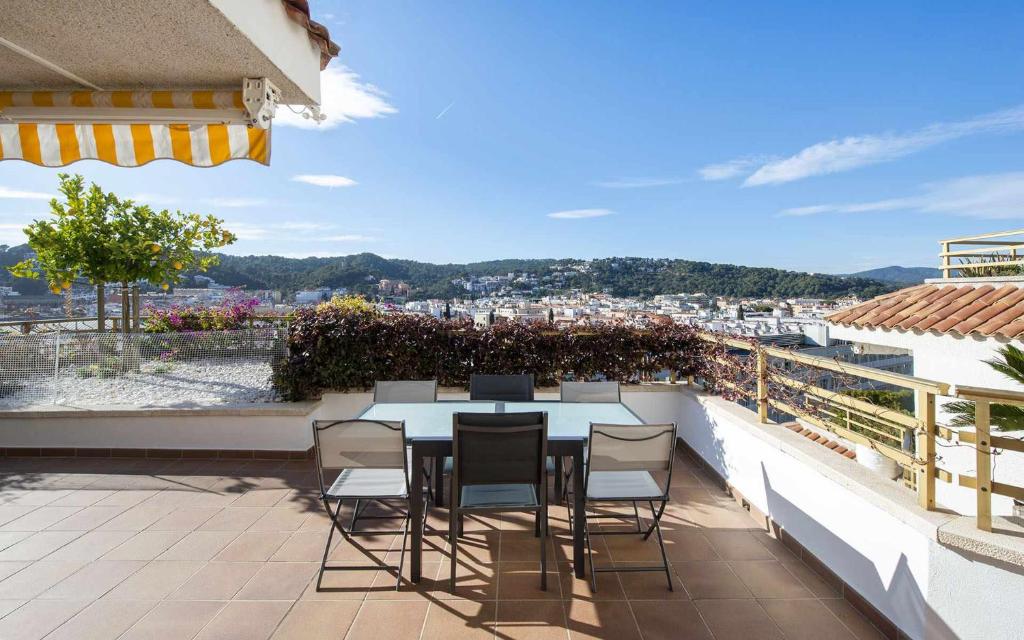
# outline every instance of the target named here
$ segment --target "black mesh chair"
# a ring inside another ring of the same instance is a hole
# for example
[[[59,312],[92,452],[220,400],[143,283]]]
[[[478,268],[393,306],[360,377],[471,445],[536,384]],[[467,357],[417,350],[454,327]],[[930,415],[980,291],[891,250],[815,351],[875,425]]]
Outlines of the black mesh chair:
[[[455,589],[458,541],[461,534],[461,520],[466,513],[532,512],[536,513],[535,534],[540,538],[541,590],[547,590],[547,566],[546,549],[547,527],[547,416],[546,411],[502,414],[455,413],[453,417],[453,470],[451,476],[451,499],[449,536],[451,547],[451,590]]]
[[[410,490],[406,451],[404,422],[394,422],[357,419],[353,420],[313,420],[313,433],[321,500],[332,521],[317,580],[317,590],[320,590],[324,571],[332,570],[396,569],[397,573],[396,589],[400,586],[405,549],[405,542],[409,527],[409,502]],[[399,564],[395,567],[380,563],[368,566],[328,566],[327,561],[335,529],[350,543],[352,536],[401,533],[403,538]],[[397,516],[371,516],[359,515],[358,502],[368,503],[373,501],[404,502],[404,510]],[[354,529],[357,515],[361,518],[388,519],[403,519],[402,529],[395,531],[358,531]],[[351,527],[347,531],[339,521],[342,503],[346,500],[357,500]],[[337,475],[331,479],[325,475],[336,471]]]
[[[528,402],[534,400],[534,374],[512,375],[488,375],[472,374],[470,380],[470,400],[483,400],[513,402]]]
[[[671,571],[660,529],[660,521],[669,499],[676,434],[676,424],[628,425],[596,424],[591,423],[584,477],[585,510],[595,503],[604,504],[632,503],[636,525],[635,530],[613,530],[591,531],[588,522],[596,517],[627,518],[631,516],[610,515],[602,516],[585,514],[585,536],[593,590],[597,591],[596,572],[665,571],[669,591],[673,590]],[[661,566],[640,565],[630,566],[618,564],[600,567],[594,567],[591,539],[595,535],[642,535],[646,541],[652,533],[656,534],[662,558]],[[637,503],[647,503],[650,509],[652,522],[646,529],[642,526],[637,507]]]

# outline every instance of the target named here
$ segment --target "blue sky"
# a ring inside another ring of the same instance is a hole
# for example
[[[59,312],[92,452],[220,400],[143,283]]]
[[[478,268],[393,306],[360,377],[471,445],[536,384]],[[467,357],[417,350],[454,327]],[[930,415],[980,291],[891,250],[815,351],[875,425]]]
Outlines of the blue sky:
[[[313,129],[275,124],[271,168],[239,161],[207,170],[160,161],[139,169],[120,169],[89,161],[70,167],[109,189],[165,207],[215,213],[242,237],[229,251],[242,254],[339,255],[364,251],[443,263],[510,257],[672,257],[825,272],[844,272],[888,265],[934,265],[940,238],[1020,227],[1024,212],[1024,4],[1018,2],[804,3],[396,2],[312,1],[314,17],[328,25],[342,52],[323,79],[329,125]],[[31,195],[53,192],[57,171],[9,161],[0,165],[0,243],[19,241],[18,225],[46,212],[46,201]]]

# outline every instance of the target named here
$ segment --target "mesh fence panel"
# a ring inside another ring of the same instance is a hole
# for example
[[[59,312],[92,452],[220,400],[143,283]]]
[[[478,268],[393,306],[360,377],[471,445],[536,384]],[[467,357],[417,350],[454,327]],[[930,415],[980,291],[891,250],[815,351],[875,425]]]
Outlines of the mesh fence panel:
[[[237,402],[272,401],[275,397],[271,381],[274,369],[285,353],[287,330],[275,326],[234,331],[123,334],[90,332],[55,332],[27,335],[0,335],[0,407],[9,408],[37,404],[58,404],[78,406],[114,405],[163,406],[191,406]]]

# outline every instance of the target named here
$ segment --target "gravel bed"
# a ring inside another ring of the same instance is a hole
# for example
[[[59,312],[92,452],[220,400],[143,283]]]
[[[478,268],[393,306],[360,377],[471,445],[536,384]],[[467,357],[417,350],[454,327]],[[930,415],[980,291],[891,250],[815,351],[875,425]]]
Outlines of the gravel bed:
[[[53,404],[74,406],[123,405],[142,407],[193,407],[234,403],[259,403],[280,401],[271,384],[272,367],[266,362],[250,360],[212,363],[194,362],[175,362],[169,366],[152,363],[144,364],[141,372],[124,374],[119,377],[83,377],[72,370],[64,371],[57,383],[49,376],[25,381],[20,389],[10,390],[6,397],[0,397],[0,409],[15,409],[32,405]]]

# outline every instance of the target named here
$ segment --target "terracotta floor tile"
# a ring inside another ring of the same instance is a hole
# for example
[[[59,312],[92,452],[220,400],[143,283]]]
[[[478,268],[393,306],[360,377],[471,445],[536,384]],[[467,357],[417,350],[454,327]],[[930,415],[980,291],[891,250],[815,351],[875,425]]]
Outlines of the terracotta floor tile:
[[[668,590],[668,578],[663,570],[638,572],[599,573],[597,577],[597,584],[599,591],[606,580],[617,576],[627,598],[631,600],[688,600],[690,595],[671,566],[669,572],[672,580],[673,590]],[[631,562],[627,566],[654,566],[661,563],[645,563]]]
[[[695,599],[740,598],[749,598],[753,597],[750,591],[725,562],[679,562],[672,565],[691,597]]]
[[[90,599],[94,600],[101,597],[144,566],[146,562],[138,561],[97,561],[89,564],[41,594],[38,598],[47,599]]]
[[[421,640],[485,640],[494,636],[496,613],[496,602],[455,601],[433,602],[427,613]]]
[[[27,505],[12,505],[8,503],[0,505],[0,524],[5,524],[29,513],[38,507]]]
[[[100,526],[97,530],[132,531],[142,531],[176,509],[174,505],[141,503],[128,509]]]
[[[743,531],[707,531],[703,534],[721,558],[727,560],[771,560],[776,559],[765,545],[758,541],[751,532]]]
[[[157,560],[210,560],[218,554],[240,534],[235,531],[192,531],[160,555]]]
[[[885,636],[865,617],[844,599],[835,599],[827,598],[819,601],[831,611],[858,640],[884,640]]]
[[[126,510],[124,506],[89,506],[83,508],[67,518],[50,526],[48,530],[67,531],[89,531],[102,525]]]
[[[86,507],[94,505],[99,501],[113,494],[113,490],[91,489],[80,489],[71,492],[71,493],[50,503],[51,506],[73,506]]]
[[[366,591],[366,600],[418,600],[435,599],[438,591],[446,590],[448,585],[447,576],[439,581],[437,577],[441,566],[440,562],[424,563],[421,568],[421,580],[414,584],[409,580],[410,570],[408,561],[403,569],[403,579],[396,590],[396,574],[394,570],[381,570],[376,573],[371,587]]]
[[[130,601],[99,600],[93,603],[63,624],[48,636],[46,640],[108,640],[118,637],[133,625],[156,605],[157,601],[144,601],[140,600]]]
[[[507,601],[498,601],[495,628],[496,636],[505,640],[564,640],[567,636],[567,627],[562,602],[545,602],[529,601],[525,602]]]
[[[309,583],[311,576],[318,570],[319,563],[266,563],[235,596],[235,600],[296,600],[303,593]]]
[[[782,565],[788,570],[815,596],[821,598],[836,598],[841,597],[840,593],[827,582],[816,572],[798,559],[780,561]]]
[[[628,602],[588,602],[575,600],[565,603],[565,612],[571,639],[576,640],[592,639],[597,640],[639,640],[641,636]]]
[[[13,611],[0,620],[0,638],[7,640],[37,640],[45,636],[81,610],[91,602],[87,600],[34,600],[26,603]]]
[[[42,531],[34,534],[0,551],[0,561],[32,561],[41,559],[83,535],[82,532],[70,531]]]
[[[689,602],[675,602],[669,608],[662,603],[651,601],[630,601],[630,607],[645,640],[675,640],[679,639],[694,640],[712,640],[711,634],[694,605]]]
[[[91,531],[83,534],[46,557],[48,561],[78,561],[89,562],[98,558],[122,544],[134,535],[134,532],[122,531]]]
[[[232,508],[237,507],[272,507],[291,492],[287,489],[262,489],[256,488],[244,493],[231,504]]]
[[[319,566],[317,563],[310,581],[301,595],[301,599],[318,600],[364,600],[377,577],[378,571],[361,569],[325,571],[322,581],[321,590],[317,591],[317,573]],[[345,566],[341,564],[337,566]]]
[[[176,590],[204,566],[204,562],[172,561],[153,561],[122,582],[105,596],[110,599],[125,600],[160,600]]]
[[[539,562],[540,546],[540,539],[531,532],[510,531],[501,533],[498,558],[500,562]],[[546,538],[548,558],[550,562],[554,557],[554,546],[551,537]],[[465,550],[465,545],[460,545],[460,551]],[[486,561],[481,558],[476,561]]]
[[[192,507],[176,509],[153,523],[147,530],[154,531],[193,531],[198,528],[204,523],[222,510],[215,507]]]
[[[396,544],[394,535],[389,533],[377,535],[362,535],[350,536],[347,541],[335,531],[332,543],[332,550],[328,558],[328,562],[348,562],[367,563],[384,560],[392,547]],[[315,559],[319,562],[327,535],[327,531],[323,531],[320,546],[320,554]],[[292,537],[299,534],[303,536],[311,535],[311,532],[296,532]]]
[[[476,564],[497,562],[499,558],[502,533],[497,531],[484,531],[468,532],[457,540],[457,554],[460,562],[464,560]],[[539,545],[535,545],[534,555],[539,559]],[[518,544],[518,540],[513,537],[513,545]]]
[[[816,640],[826,632],[831,640],[856,640],[855,636],[847,629],[832,612],[816,599],[774,599],[760,601],[761,606],[782,630],[789,640]]]
[[[178,640],[191,639],[222,610],[227,603],[218,601],[166,601],[158,604],[123,635],[118,640]]]
[[[300,528],[304,521],[310,516],[310,512],[306,511],[289,508],[280,508],[276,507],[270,509],[247,530],[254,532],[263,531],[294,531]]]
[[[273,640],[307,640],[337,638],[344,638],[361,605],[361,602],[345,601],[320,601],[300,600],[294,604],[272,636]]]
[[[0,531],[41,531],[69,517],[79,511],[82,507],[72,506],[41,506],[16,519],[10,521],[0,527]]]
[[[346,640],[418,640],[422,633],[429,603],[423,602],[398,602],[366,601],[360,609],[349,630]]]
[[[442,587],[436,595],[439,599],[455,599],[488,600],[496,598],[498,581],[495,564],[477,564],[458,560],[456,574],[456,583],[453,590],[449,587],[451,563],[446,561],[442,563],[437,578],[438,584]]]
[[[700,530],[686,528],[682,529],[663,530],[666,553],[671,561],[692,561],[717,560],[721,558]]]
[[[246,531],[239,535],[219,552],[213,559],[219,561],[267,561],[290,536],[290,532],[252,532]]]
[[[590,580],[589,571],[585,578],[576,578],[573,567],[569,564],[559,564],[559,570],[562,599],[577,599],[585,601],[626,600],[626,596],[616,574],[609,573],[601,574],[597,592],[593,591]]]
[[[85,563],[77,562],[34,562],[0,582],[0,599],[29,599],[34,598],[82,568]]]
[[[291,602],[284,601],[266,602],[235,601],[227,604],[203,629],[195,638],[199,640],[265,640],[270,637],[291,606]]]
[[[244,507],[232,506],[220,510],[214,515],[199,526],[197,530],[240,531],[246,530],[266,513],[266,509],[261,507]],[[236,501],[233,505],[238,505]]]
[[[810,598],[814,595],[791,573],[777,561],[735,561],[729,563],[730,567],[757,598]]]
[[[549,563],[547,567],[547,590],[541,590],[541,574],[539,562],[501,562],[496,565],[498,579],[497,598],[504,600],[548,600],[561,598],[560,579],[557,571],[559,567],[554,563]]]
[[[205,565],[176,590],[166,598],[177,600],[231,600],[263,566],[261,562],[211,562]]]
[[[34,532],[30,531],[8,531],[6,532],[0,532],[0,550],[5,549],[33,535]]]
[[[176,543],[188,533],[185,532],[140,532],[130,538],[119,546],[106,553],[102,558],[106,560],[153,560],[167,549]]]
[[[756,600],[699,600],[694,603],[716,640],[783,640],[785,637],[775,624],[771,617],[767,614]]]
[[[29,566],[31,563],[27,561],[20,561],[18,562],[0,562],[0,581],[1,581]]]

